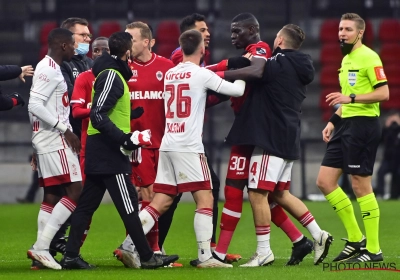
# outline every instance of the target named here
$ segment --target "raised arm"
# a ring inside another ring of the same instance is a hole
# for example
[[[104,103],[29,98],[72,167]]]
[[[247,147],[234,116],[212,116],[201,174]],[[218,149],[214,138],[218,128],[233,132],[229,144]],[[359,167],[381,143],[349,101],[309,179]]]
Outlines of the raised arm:
[[[218,75],[223,78],[227,80],[234,80],[241,79],[239,80],[249,81],[262,78],[263,73],[266,62],[266,59],[259,57],[253,57],[250,66],[239,69],[234,70],[230,70],[222,72],[217,72]]]

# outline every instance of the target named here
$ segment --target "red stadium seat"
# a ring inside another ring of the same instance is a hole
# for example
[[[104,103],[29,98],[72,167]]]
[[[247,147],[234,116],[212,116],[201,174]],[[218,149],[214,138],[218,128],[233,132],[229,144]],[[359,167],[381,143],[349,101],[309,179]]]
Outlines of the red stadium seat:
[[[53,21],[49,22],[45,22],[42,26],[40,30],[40,36],[39,34],[40,44],[42,45],[46,45],[47,47],[47,38],[50,31],[58,27],[57,22]]]
[[[400,63],[400,44],[391,43],[381,44],[380,57],[383,63],[384,67],[389,64],[396,64]]]
[[[155,36],[157,45],[158,44],[164,44],[162,43],[173,44],[178,45],[178,41],[180,34],[180,32],[178,24],[176,21],[168,20],[164,20],[166,21],[161,21],[158,25]]]
[[[320,38],[321,42],[326,43],[337,43],[338,39],[338,36],[340,20],[336,19],[328,19],[323,22],[323,23],[320,30]],[[373,29],[372,25],[370,21],[366,21],[366,28],[364,36],[363,41],[366,45],[371,45],[373,41],[374,38]]]
[[[157,41],[156,46],[157,46],[156,53],[156,54],[164,57],[170,60],[171,54],[177,47],[177,45],[175,44],[159,44]]]
[[[363,37],[363,43],[368,46],[372,46],[374,38],[373,27],[371,22],[370,21],[366,21],[366,28]]]
[[[331,43],[336,42],[338,41],[338,37],[339,25],[340,21],[337,19],[328,19],[323,22],[323,23],[320,29],[320,35],[319,35],[321,42],[326,43]]]
[[[382,43],[387,42],[399,43],[400,41],[400,23],[398,20],[394,19],[383,19],[379,27],[379,39]]]
[[[101,37],[110,37],[113,33],[122,31],[120,23],[116,21],[105,21],[100,24],[99,29],[98,36]]]
[[[328,65],[332,65],[330,64],[337,65],[339,69],[340,67],[341,61],[343,58],[342,53],[341,55],[340,47],[338,43],[332,43],[327,43],[323,44],[320,55],[320,62],[323,66]]]
[[[47,42],[46,44],[41,46],[39,53],[39,61],[44,58],[48,51],[48,47]]]
[[[384,69],[388,82],[391,91],[392,86],[396,86],[400,87],[400,66],[397,61],[397,63],[392,64],[384,65]]]
[[[341,67],[337,67],[329,65],[328,66],[324,66],[321,70],[320,75],[320,83],[321,87],[334,87],[338,88],[340,86],[339,82],[338,73],[338,69]]]
[[[381,108],[385,110],[400,109],[400,87],[394,87],[390,86],[389,91],[390,91],[390,95],[389,100],[381,103]]]

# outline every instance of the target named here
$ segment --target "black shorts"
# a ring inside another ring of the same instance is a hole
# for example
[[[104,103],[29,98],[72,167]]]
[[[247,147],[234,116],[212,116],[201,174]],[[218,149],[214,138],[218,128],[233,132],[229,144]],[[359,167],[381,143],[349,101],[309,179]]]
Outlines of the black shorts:
[[[344,173],[355,175],[372,175],[377,151],[382,134],[381,127],[378,117],[353,117],[343,119],[337,126],[331,139],[327,145],[327,149],[321,165],[324,166],[342,169]]]

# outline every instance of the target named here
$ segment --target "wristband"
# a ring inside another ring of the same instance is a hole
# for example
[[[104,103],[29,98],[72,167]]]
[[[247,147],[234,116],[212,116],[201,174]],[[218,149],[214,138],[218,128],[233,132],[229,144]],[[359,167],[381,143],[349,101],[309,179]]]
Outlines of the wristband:
[[[334,113],[329,120],[329,122],[330,122],[335,126],[341,121],[341,117],[335,113]]]
[[[225,72],[223,71],[217,71],[219,72],[215,72],[220,78],[224,79],[225,75]]]
[[[55,128],[62,132],[63,133],[65,133],[68,128],[66,125],[61,122],[57,121],[56,125],[52,128]]]

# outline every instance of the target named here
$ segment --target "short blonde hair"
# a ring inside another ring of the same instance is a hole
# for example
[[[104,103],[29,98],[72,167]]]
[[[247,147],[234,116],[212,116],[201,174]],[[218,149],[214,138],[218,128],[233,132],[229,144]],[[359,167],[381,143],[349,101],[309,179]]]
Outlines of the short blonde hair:
[[[358,14],[354,13],[347,13],[342,15],[341,20],[347,20],[354,21],[358,30],[365,30],[365,22]]]
[[[133,29],[137,28],[140,29],[141,38],[143,39],[147,39],[152,40],[153,36],[152,35],[151,29],[149,27],[146,23],[139,21],[135,21],[137,22],[133,22],[126,25],[126,29]]]

